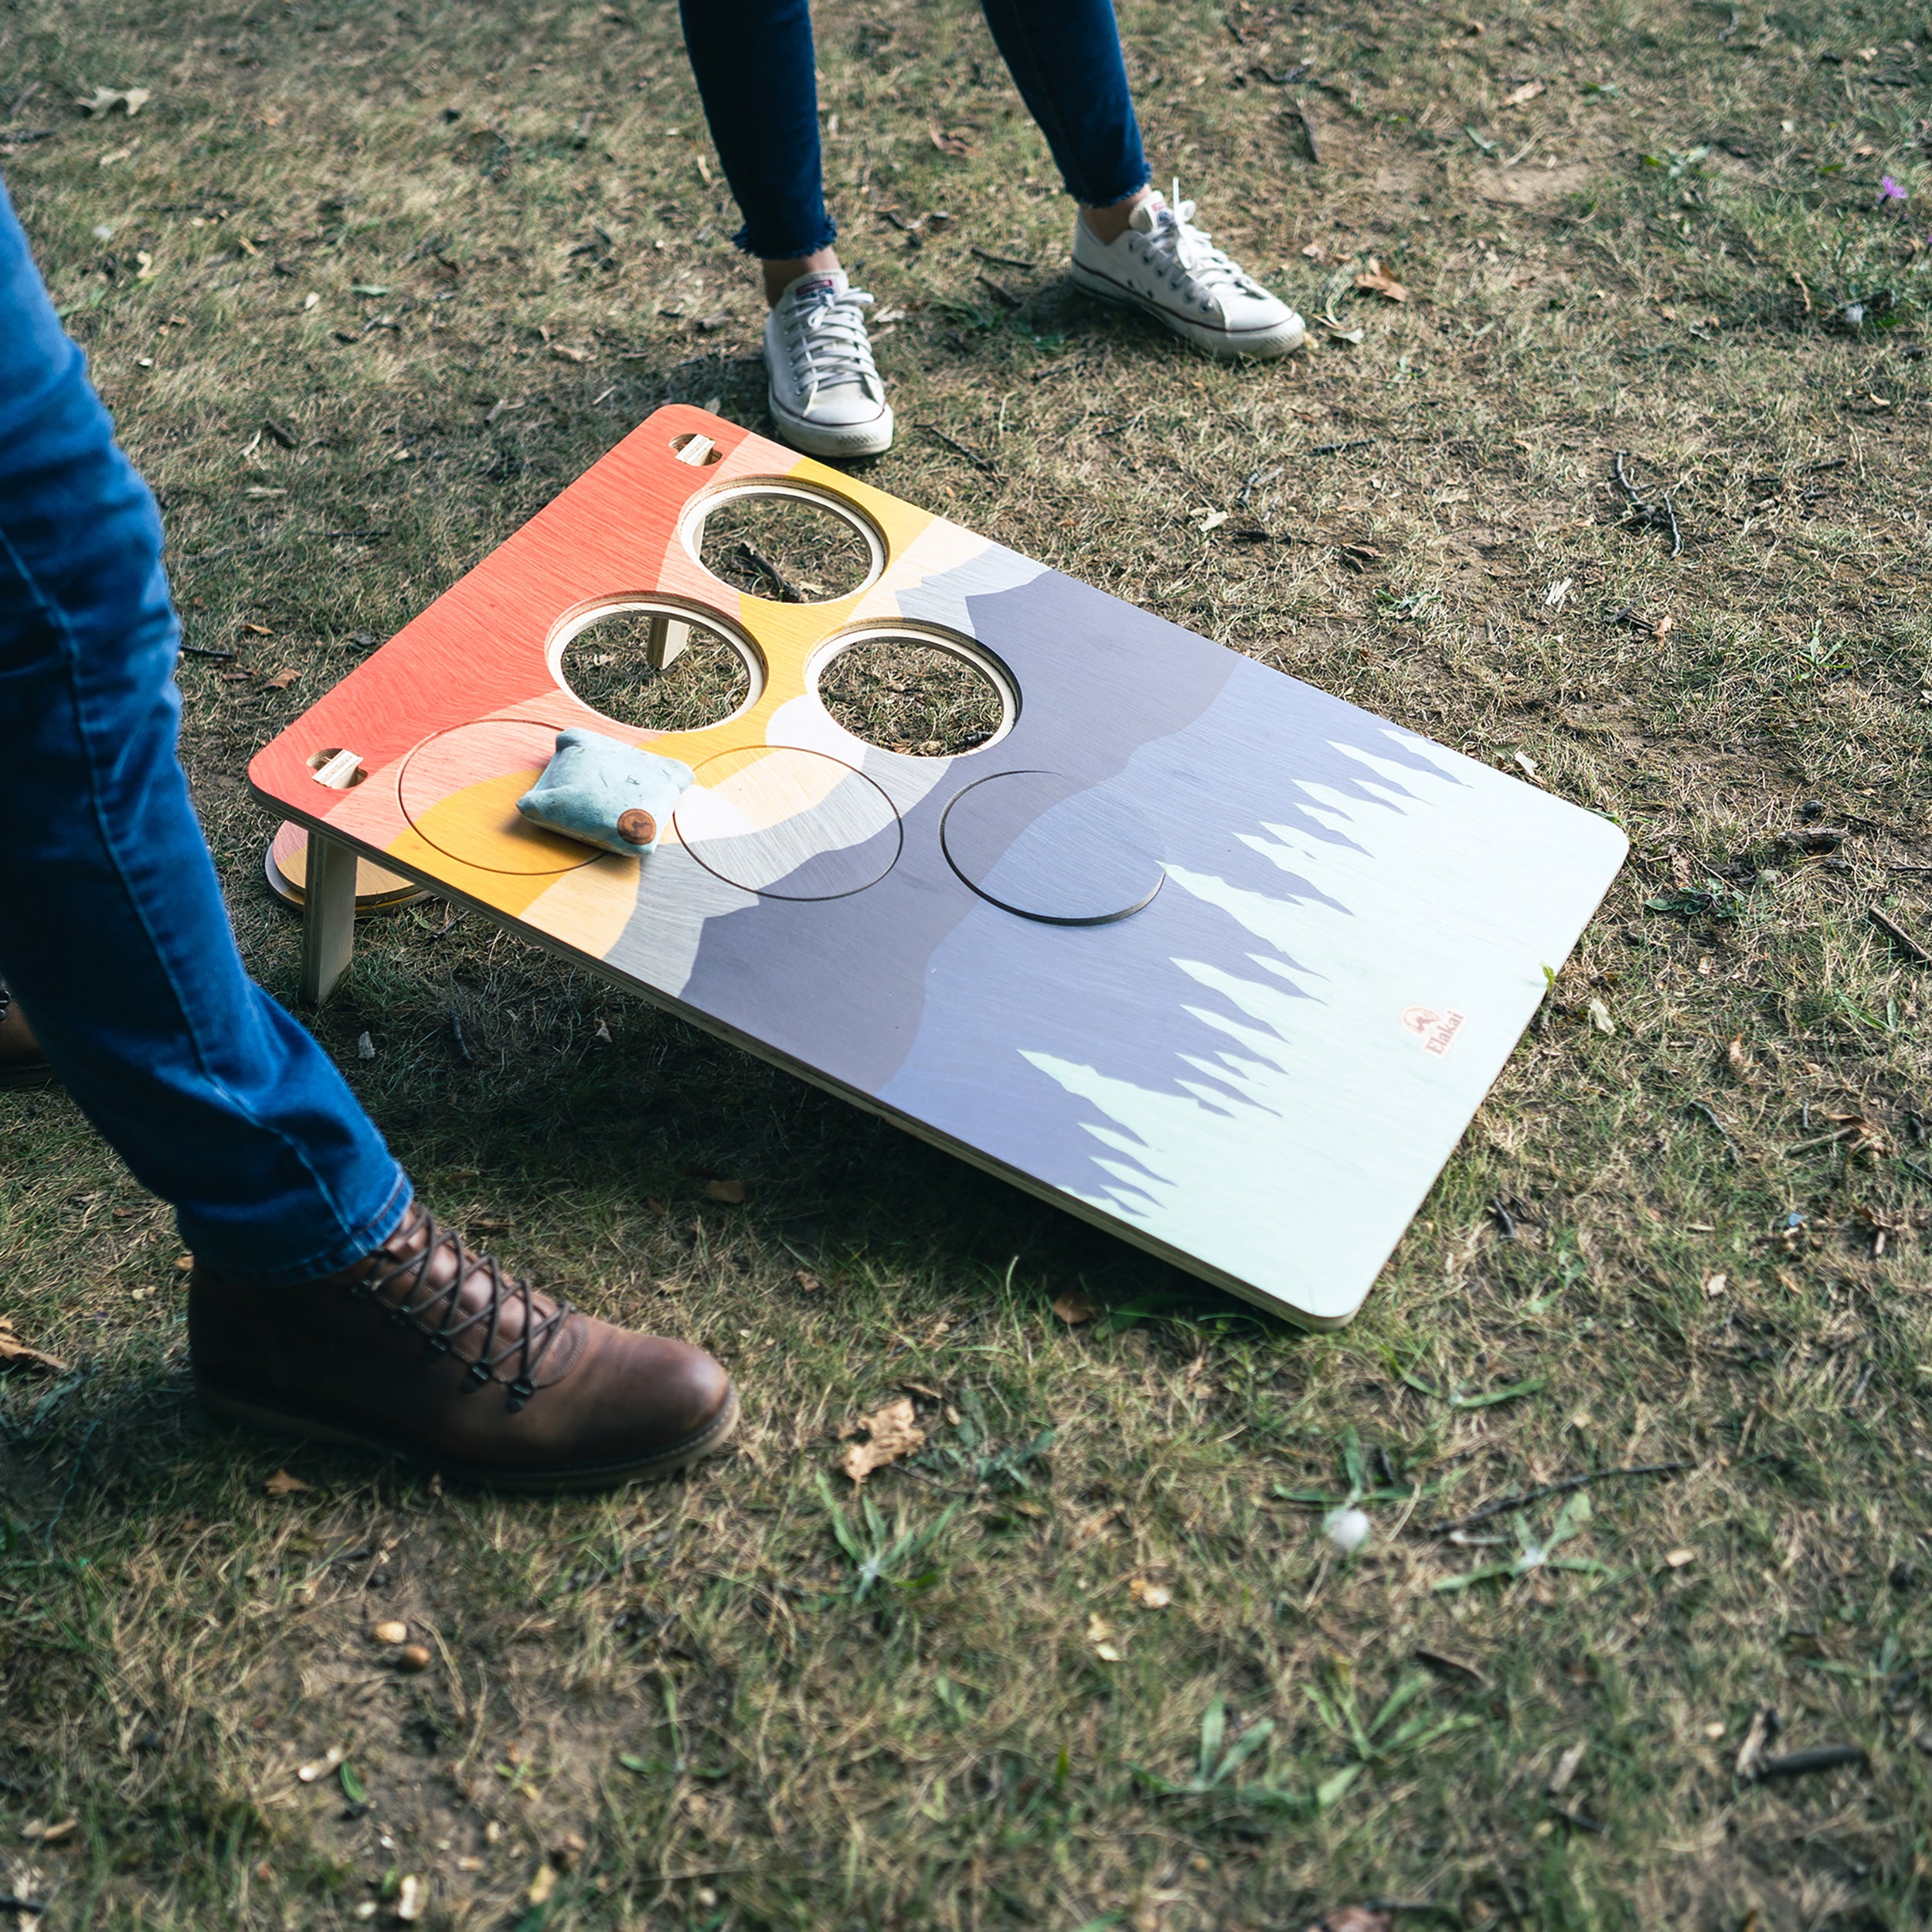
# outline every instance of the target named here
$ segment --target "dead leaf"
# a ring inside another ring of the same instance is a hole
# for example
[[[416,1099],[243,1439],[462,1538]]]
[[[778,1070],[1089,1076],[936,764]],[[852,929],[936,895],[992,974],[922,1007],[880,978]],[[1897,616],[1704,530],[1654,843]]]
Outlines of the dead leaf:
[[[1314,1927],[1309,1927],[1309,1932],[1392,1932],[1394,1915],[1388,1910],[1362,1905],[1345,1906],[1328,1914]]]
[[[1489,1679],[1476,1665],[1456,1655],[1419,1647],[1413,1653],[1417,1660],[1437,1672],[1464,1680],[1485,1691],[1491,1688]]]
[[[1546,92],[1544,83],[1538,81],[1531,81],[1518,87],[1505,97],[1505,105],[1517,107],[1526,104]]]
[[[549,1850],[548,1855],[550,1862],[560,1872],[568,1872],[581,1860],[588,1850],[587,1841],[581,1834],[573,1832],[568,1834]]]
[[[1117,1662],[1123,1660],[1124,1653],[1114,1641],[1117,1633],[1113,1624],[1097,1613],[1090,1614],[1087,1631],[1087,1640],[1093,1647],[1097,1656],[1104,1662]]]
[[[395,1906],[396,1917],[403,1923],[414,1923],[422,1918],[429,1903],[430,1887],[428,1880],[420,1874],[408,1874],[401,1879]]]
[[[1719,1272],[1712,1274],[1702,1282],[1702,1290],[1707,1298],[1715,1298],[1726,1292],[1728,1284],[1728,1277],[1725,1273]]]
[[[1696,1560],[1696,1551],[1687,1547],[1680,1547],[1667,1552],[1663,1560],[1666,1566],[1673,1569],[1682,1568]]]
[[[1141,1609],[1158,1610],[1168,1607],[1173,1600],[1173,1592],[1171,1584],[1165,1580],[1152,1576],[1138,1576],[1131,1580],[1129,1586],[1130,1593]]]
[[[0,1316],[0,1373],[17,1368],[56,1374],[66,1372],[66,1362],[29,1345],[19,1338],[9,1318]]]
[[[800,1291],[807,1293],[817,1293],[822,1291],[824,1284],[819,1277],[808,1270],[798,1270],[794,1272],[794,1281]]]
[[[1304,246],[1300,251],[1301,254],[1318,266],[1327,267],[1331,264],[1332,259],[1325,246],[1322,242],[1317,240]]]
[[[375,1641],[389,1645],[400,1645],[407,1642],[409,1637],[409,1626],[405,1621],[391,1620],[378,1623],[373,1626],[370,1634]]]
[[[117,106],[122,107],[130,118],[154,97],[151,90],[139,87],[119,90],[98,87],[92,97],[77,97],[76,104],[93,116],[108,114]]]
[[[311,1492],[313,1486],[294,1476],[284,1469],[278,1469],[264,1483],[264,1492],[272,1498],[284,1498],[294,1494]]]
[[[839,1440],[847,1440],[862,1431],[868,1440],[853,1442],[840,1463],[841,1470],[857,1485],[875,1470],[917,1451],[927,1440],[925,1431],[917,1425],[912,1400],[902,1396],[885,1404],[871,1413],[840,1427]]]
[[[552,354],[557,358],[574,364],[583,364],[591,360],[591,352],[587,349],[562,343],[553,343],[549,345]]]
[[[1743,1046],[1740,1035],[1733,1037],[1726,1045],[1726,1057],[1732,1072],[1740,1080],[1749,1080],[1755,1071],[1754,1063]]]
[[[709,1199],[726,1204],[742,1204],[748,1199],[749,1185],[742,1180],[730,1179],[715,1179],[706,1182],[704,1192]]]
[[[1371,257],[1365,270],[1355,277],[1355,286],[1359,291],[1381,294],[1386,298],[1396,302],[1406,302],[1410,298],[1410,291],[1383,267],[1377,258]]]
[[[1053,1313],[1063,1322],[1070,1326],[1077,1326],[1093,1320],[1099,1312],[1098,1306],[1081,1289],[1067,1289],[1055,1298],[1051,1305]]]
[[[56,1823],[30,1819],[22,1828],[21,1835],[23,1839],[46,1845],[57,1845],[73,1834],[77,1828],[77,1816],[70,1816]]]
[[[944,132],[934,123],[929,129],[932,145],[941,152],[952,157],[963,158],[971,158],[977,155],[978,150],[961,134]]]
[[[1588,1014],[1590,1024],[1594,1029],[1607,1036],[1613,1035],[1615,1029],[1607,1005],[1600,998],[1594,998],[1589,1002]]]
[[[701,334],[714,333],[725,328],[732,320],[730,311],[719,311],[696,320],[692,325],[694,332]]]
[[[555,1867],[547,1862],[539,1866],[527,1889],[526,1896],[529,1904],[533,1907],[540,1906],[547,1902],[556,1886],[558,1874]]]
[[[264,681],[264,689],[280,691],[287,689],[296,681],[300,673],[294,668],[286,668]]]
[[[1547,1789],[1550,1796],[1560,1797],[1570,1785],[1587,1752],[1587,1740],[1579,1740],[1565,1750],[1559,1759],[1548,1781]]]

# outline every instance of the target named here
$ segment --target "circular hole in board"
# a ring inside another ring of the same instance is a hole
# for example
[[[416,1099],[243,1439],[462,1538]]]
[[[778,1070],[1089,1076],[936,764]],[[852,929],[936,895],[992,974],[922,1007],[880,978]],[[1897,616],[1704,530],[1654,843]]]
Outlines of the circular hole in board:
[[[885,567],[884,539],[868,519],[842,500],[806,485],[774,481],[733,485],[702,497],[686,517],[684,537],[693,556],[711,575],[733,588],[767,600],[798,604],[834,601],[854,597],[875,581]]]
[[[673,822],[677,837],[693,859],[719,877],[767,898],[821,901],[848,896],[878,883],[895,865],[903,846],[903,828],[890,800],[872,781],[848,764],[820,753],[787,747],[750,746],[720,753],[696,767],[696,782],[677,804]]]
[[[1135,808],[1056,772],[1026,770],[997,774],[968,787],[953,800],[941,821],[940,835],[947,859],[961,880],[982,897],[1015,914],[1049,923],[1093,926],[1123,919],[1143,909],[1158,893],[1165,876],[1152,823]]]
[[[307,856],[310,834],[306,828],[292,821],[282,822],[264,853],[264,874],[270,889],[285,904],[299,910],[305,903]],[[430,896],[427,890],[408,878],[388,870],[366,859],[358,859],[354,903],[358,915],[418,902]]]
[[[763,689],[763,669],[753,647],[723,625],[677,607],[642,600],[607,606],[577,619],[553,641],[553,671],[559,682],[590,709],[618,723],[652,732],[689,732],[720,723],[748,706]]]
[[[967,640],[910,628],[879,626],[837,638],[813,662],[808,677],[824,708],[843,729],[866,743],[900,753],[929,757],[957,757],[994,743],[1010,729],[1018,708],[1014,689],[1004,667]]]
[[[522,719],[484,719],[450,728],[425,740],[410,753],[398,776],[400,803],[412,827],[430,845],[450,857],[482,870],[526,876],[561,874],[607,856],[599,849],[536,828],[517,813],[516,801],[531,786],[553,757],[558,732],[572,726]]]

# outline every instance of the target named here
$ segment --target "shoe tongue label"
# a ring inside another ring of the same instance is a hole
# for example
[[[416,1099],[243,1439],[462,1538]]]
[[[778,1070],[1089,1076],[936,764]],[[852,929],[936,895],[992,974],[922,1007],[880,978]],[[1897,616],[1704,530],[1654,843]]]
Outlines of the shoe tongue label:
[[[838,287],[838,277],[827,272],[801,281],[794,285],[791,292],[794,298],[801,300],[820,293],[836,293]]]

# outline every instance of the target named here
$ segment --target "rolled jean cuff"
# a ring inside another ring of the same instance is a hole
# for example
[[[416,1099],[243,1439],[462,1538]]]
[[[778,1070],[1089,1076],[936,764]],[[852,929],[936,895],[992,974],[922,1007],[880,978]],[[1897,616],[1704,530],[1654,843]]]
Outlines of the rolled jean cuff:
[[[1087,207],[1100,209],[1113,207],[1152,185],[1151,170],[1144,162],[1137,171],[1124,171],[1128,184],[1116,191],[1105,187],[1098,193],[1087,196],[1075,191],[1077,200]]]
[[[794,260],[832,246],[838,233],[837,223],[828,213],[822,213],[817,225],[799,231],[811,237],[794,246],[791,237],[756,232],[748,220],[732,238],[735,246],[742,252],[764,260]]]
[[[406,1173],[396,1165],[382,1206],[341,1236],[330,1247],[282,1267],[266,1270],[249,1265],[241,1256],[232,1264],[222,1253],[218,1243],[199,1243],[186,1217],[182,1219],[180,1232],[198,1264],[238,1285],[260,1289],[277,1289],[296,1287],[338,1272],[370,1254],[398,1230],[413,1205],[414,1192]]]

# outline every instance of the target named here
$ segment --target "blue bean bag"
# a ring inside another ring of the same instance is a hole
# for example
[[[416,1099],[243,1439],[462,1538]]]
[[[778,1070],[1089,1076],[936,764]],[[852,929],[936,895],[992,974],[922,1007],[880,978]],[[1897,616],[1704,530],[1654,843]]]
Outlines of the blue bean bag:
[[[656,755],[588,730],[571,729],[558,733],[554,755],[536,784],[518,801],[518,811],[529,821],[552,832],[624,856],[641,857],[655,850],[679,798],[694,781],[692,769],[681,761]]]

